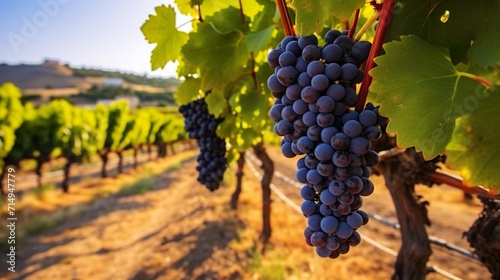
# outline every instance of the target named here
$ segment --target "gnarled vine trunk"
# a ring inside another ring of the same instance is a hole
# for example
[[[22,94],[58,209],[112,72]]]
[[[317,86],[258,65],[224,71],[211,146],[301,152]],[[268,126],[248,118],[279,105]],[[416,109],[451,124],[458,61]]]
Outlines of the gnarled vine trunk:
[[[104,178],[108,177],[106,168],[108,160],[108,156],[109,152],[107,151],[103,151],[105,152],[99,153],[99,155],[102,161],[101,173],[101,177]]]
[[[123,152],[121,151],[117,151],[119,152],[116,152],[118,156],[119,160],[118,162],[118,166],[117,170],[118,174],[122,174],[123,172]]]
[[[478,255],[480,260],[488,269],[491,273],[491,279],[500,279],[500,198],[489,197],[482,195],[478,197],[482,202],[484,207],[479,217],[467,232],[464,233],[471,246],[475,249],[474,252]]]
[[[244,151],[239,153],[239,158],[237,162],[237,169],[235,174],[237,180],[235,189],[231,197],[230,205],[231,209],[235,210],[237,209],[239,196],[242,190],[242,179],[244,174],[243,170],[245,161],[245,155]]]
[[[133,150],[133,169],[137,169],[138,165],[138,153],[139,147],[134,147]]]
[[[271,204],[272,201],[270,196],[271,194],[270,186],[271,182],[274,172],[274,163],[268,155],[264,147],[260,144],[253,147],[257,158],[259,158],[262,163],[261,167],[264,172],[263,177],[261,181],[262,195],[263,202],[262,209],[263,227],[259,238],[263,244],[267,243],[271,236],[271,232],[272,232],[270,220]]]

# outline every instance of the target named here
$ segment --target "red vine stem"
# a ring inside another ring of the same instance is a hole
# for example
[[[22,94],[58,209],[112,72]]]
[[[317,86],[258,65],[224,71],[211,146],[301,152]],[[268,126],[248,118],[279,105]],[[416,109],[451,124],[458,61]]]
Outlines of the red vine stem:
[[[199,4],[197,4],[198,10],[198,18],[200,22],[203,22],[203,20],[201,12],[201,5]]]
[[[243,23],[245,23],[245,18],[243,10],[242,2],[243,1],[239,0],[240,14],[242,22]]]
[[[255,70],[255,61],[253,51],[250,52],[251,58],[251,66],[252,70],[251,74],[254,84],[254,89],[257,90],[259,89],[258,84],[257,78]]]
[[[276,0],[276,3],[278,10],[280,14],[280,18],[283,26],[284,32],[286,36],[296,36],[291,20],[286,4],[286,0]]]
[[[439,172],[435,172],[431,174],[430,173],[430,178],[434,181],[439,183],[446,184],[453,187],[457,188],[465,192],[472,194],[481,194],[490,196],[494,195],[487,190],[481,187],[477,186],[473,186],[471,187],[464,185],[463,181],[455,176]]]
[[[348,37],[352,39],[356,30],[356,27],[357,25],[360,12],[360,9],[356,9],[354,19],[353,24],[349,30]]]
[[[373,79],[368,72],[375,66],[374,59],[379,53],[381,49],[386,36],[388,30],[390,26],[390,22],[392,17],[392,11],[395,5],[396,0],[385,0],[382,9],[380,13],[380,17],[378,25],[370,53],[368,59],[366,63],[365,72],[360,89],[357,102],[355,108],[357,112],[361,112],[364,108],[364,107],[372,80]]]

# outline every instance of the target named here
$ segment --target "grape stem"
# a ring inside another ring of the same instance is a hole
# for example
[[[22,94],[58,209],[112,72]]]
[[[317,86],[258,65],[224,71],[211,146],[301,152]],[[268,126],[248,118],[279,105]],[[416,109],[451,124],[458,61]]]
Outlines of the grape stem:
[[[370,86],[372,82],[372,78],[368,72],[375,66],[374,59],[379,53],[381,49],[391,22],[392,15],[392,11],[395,5],[396,0],[385,0],[382,9],[380,13],[380,18],[372,46],[368,59],[366,63],[365,72],[360,89],[358,95],[358,99],[355,108],[357,112],[361,112],[365,105]]]
[[[286,36],[295,36],[295,31],[293,28],[286,4],[286,0],[276,0],[276,4],[279,12],[280,13],[280,17],[283,27],[285,35]]]
[[[354,34],[356,30],[356,27],[358,22],[360,11],[360,9],[356,9],[354,18],[353,23],[353,24],[349,30],[348,35],[348,37],[352,39]]]
[[[495,195],[484,188],[480,186],[472,186],[470,187],[465,185],[461,179],[455,176],[441,172],[435,172],[430,174],[430,178],[435,182],[445,184],[459,189],[467,193],[474,194],[481,194],[489,196]]]
[[[380,14],[378,11],[374,11],[374,12],[372,15],[365,23],[358,32],[354,38],[355,43],[356,42],[359,41],[366,32],[373,24],[378,18],[379,18]]]
[[[481,194],[491,196],[495,195],[481,186],[466,186],[461,178],[457,176],[442,172],[434,172],[429,174],[431,180],[437,183],[441,184],[445,184],[455,188],[457,188],[467,193],[474,194]],[[407,150],[396,147],[386,150],[378,152],[379,157],[381,162],[391,157],[393,157],[405,152]]]
[[[199,4],[197,4],[198,12],[198,18],[200,22],[203,22],[203,20],[201,12],[201,5]]]
[[[490,87],[493,85],[490,82],[483,78],[470,73],[464,72],[459,72],[459,75],[465,77],[472,79],[484,85],[489,88]]]
[[[254,89],[257,90],[259,89],[258,84],[257,78],[255,70],[255,61],[253,52],[254,51],[250,52],[251,58],[251,64],[252,62],[251,68],[252,66],[251,72],[252,70],[251,74],[254,84]]]
[[[243,1],[239,0],[240,15],[241,17],[242,23],[245,23],[245,18],[243,10],[242,2]]]

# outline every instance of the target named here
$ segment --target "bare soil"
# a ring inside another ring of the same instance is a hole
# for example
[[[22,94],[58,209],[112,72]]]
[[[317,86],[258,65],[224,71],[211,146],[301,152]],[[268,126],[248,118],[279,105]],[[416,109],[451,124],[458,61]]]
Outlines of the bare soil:
[[[304,243],[302,235],[306,219],[273,194],[272,213],[272,237],[263,254],[258,239],[261,222],[261,197],[260,184],[247,165],[238,210],[229,210],[229,202],[235,181],[233,176],[227,176],[224,187],[214,192],[209,192],[196,181],[195,160],[191,158],[176,169],[150,176],[154,185],[144,193],[128,194],[118,193],[85,202],[78,213],[64,220],[55,227],[41,234],[27,238],[18,247],[16,273],[6,273],[5,254],[0,257],[0,279],[227,279],[390,279],[395,258],[364,242],[337,260],[318,258],[313,249]],[[477,201],[467,204],[463,202],[461,192],[444,185],[431,188],[419,187],[417,192],[430,201],[429,214],[433,223],[428,232],[454,244],[469,248],[462,234],[474,221],[482,207]],[[434,246],[430,263],[450,272],[463,279],[489,279],[489,272],[478,262]],[[76,205],[83,203],[76,194],[100,190],[99,184],[116,187],[141,175],[141,170],[103,181],[96,179],[83,182],[65,197],[59,192],[60,198],[66,201],[64,208],[72,203]],[[376,192],[364,200],[363,209],[395,220],[394,209],[389,195],[381,178],[374,177]],[[359,231],[397,252],[400,243],[398,231],[373,220]],[[293,178],[296,161],[284,159],[276,148],[267,148],[277,170]],[[161,170],[181,161],[186,152],[141,167],[143,174],[147,167]],[[274,184],[298,205],[301,201],[296,188],[275,177]],[[433,272],[427,279],[447,279]],[[59,208],[47,208],[49,212]]]

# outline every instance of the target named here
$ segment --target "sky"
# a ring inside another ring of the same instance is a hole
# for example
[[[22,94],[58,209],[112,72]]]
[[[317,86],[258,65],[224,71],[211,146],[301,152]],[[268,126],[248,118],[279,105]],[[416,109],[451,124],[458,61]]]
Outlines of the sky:
[[[175,77],[175,65],[170,63],[162,70],[151,71],[150,56],[155,44],[149,44],[145,39],[140,28],[149,15],[154,13],[155,6],[172,4],[174,0],[0,0],[0,63],[15,64],[40,64],[46,59],[53,59],[73,67],[81,67],[114,70],[141,75],[147,74],[152,77]],[[176,16],[176,22],[177,26],[189,21],[188,17]]]

